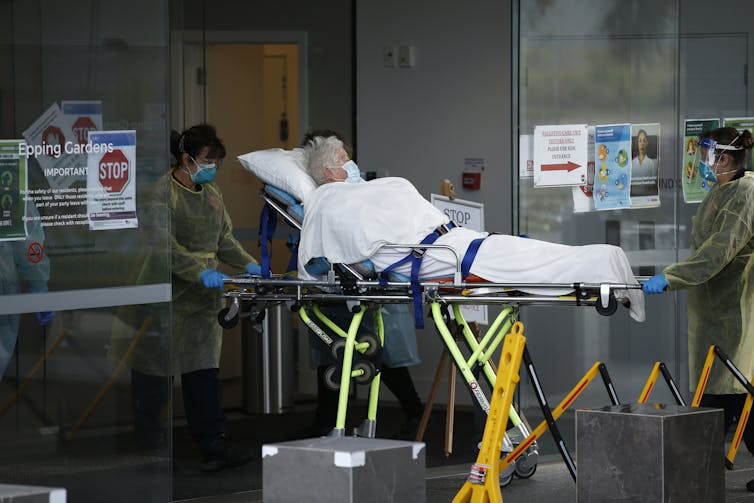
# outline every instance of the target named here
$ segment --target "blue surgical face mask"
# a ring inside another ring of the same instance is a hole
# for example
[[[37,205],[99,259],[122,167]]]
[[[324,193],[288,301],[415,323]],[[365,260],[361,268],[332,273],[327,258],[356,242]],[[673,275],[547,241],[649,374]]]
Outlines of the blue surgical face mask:
[[[711,166],[706,162],[700,162],[698,167],[700,176],[707,181],[713,183],[717,183],[717,178],[715,170],[711,168]]]
[[[346,171],[347,175],[345,182],[350,183],[358,183],[362,182],[361,174],[359,169],[357,165],[353,160],[349,160],[341,167]]]
[[[192,158],[192,160],[198,168],[196,172],[192,173],[190,172],[188,173],[192,181],[197,184],[201,184],[208,183],[214,180],[216,175],[217,169],[215,163],[205,164],[199,164],[196,160]]]

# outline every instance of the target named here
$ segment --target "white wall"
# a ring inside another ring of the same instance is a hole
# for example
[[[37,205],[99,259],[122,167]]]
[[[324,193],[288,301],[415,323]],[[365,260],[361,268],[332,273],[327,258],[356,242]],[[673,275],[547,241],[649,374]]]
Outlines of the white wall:
[[[409,178],[426,197],[439,192],[439,181],[446,177],[454,183],[458,198],[485,203],[486,229],[503,232],[511,232],[511,77],[510,2],[495,0],[408,2],[401,0],[356,0],[357,101],[356,144],[357,160],[361,170]],[[441,342],[431,328],[418,332],[422,365],[410,368],[420,394],[426,398],[441,352]],[[396,45],[415,46],[417,64],[412,68],[386,68],[383,63],[383,47]],[[462,188],[461,177],[465,158],[483,158],[485,162],[481,190],[467,191]],[[458,395],[458,402],[470,403],[465,392]]]

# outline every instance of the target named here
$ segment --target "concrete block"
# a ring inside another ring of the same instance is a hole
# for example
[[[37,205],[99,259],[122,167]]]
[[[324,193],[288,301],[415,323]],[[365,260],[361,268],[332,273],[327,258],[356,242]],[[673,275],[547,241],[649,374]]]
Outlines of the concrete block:
[[[632,502],[650,503],[692,501],[698,503],[725,502],[723,415],[722,409],[696,408],[673,405],[628,404],[592,410],[576,410],[576,425],[577,502],[581,503]]]
[[[263,463],[263,502],[268,503],[315,502],[372,503],[403,502],[420,503],[425,501],[425,443],[353,437],[320,437],[273,444],[265,444],[262,449]]]
[[[12,485],[0,484],[0,500],[4,503],[66,503],[66,490],[61,488],[56,488],[36,486]]]

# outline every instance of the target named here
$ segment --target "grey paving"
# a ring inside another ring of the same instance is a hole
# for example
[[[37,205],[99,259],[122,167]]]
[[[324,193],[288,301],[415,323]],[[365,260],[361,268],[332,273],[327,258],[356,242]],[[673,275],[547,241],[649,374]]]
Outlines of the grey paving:
[[[501,493],[504,503],[576,503],[576,486],[564,464],[557,456],[546,456],[538,465],[537,471],[531,478],[523,480],[514,479],[511,484],[502,489]],[[428,469],[426,479],[426,501],[432,503],[450,502],[465,482],[469,467],[465,465],[455,465]],[[725,503],[754,503],[754,493],[748,492],[745,487],[746,482],[754,478],[754,459],[746,452],[742,452],[733,471],[726,471]],[[258,503],[263,501],[262,491],[251,491],[230,495],[184,500],[191,503]]]

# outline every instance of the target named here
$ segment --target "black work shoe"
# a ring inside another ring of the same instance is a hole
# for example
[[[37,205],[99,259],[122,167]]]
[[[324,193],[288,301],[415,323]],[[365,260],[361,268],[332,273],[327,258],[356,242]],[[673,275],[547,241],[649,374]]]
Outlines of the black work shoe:
[[[751,492],[754,492],[754,480],[750,480],[746,485],[746,489]]]
[[[253,453],[251,449],[244,447],[229,444],[223,437],[212,442],[203,452],[203,459],[200,468],[202,472],[215,472],[227,468],[240,466],[250,461],[253,457]]]

